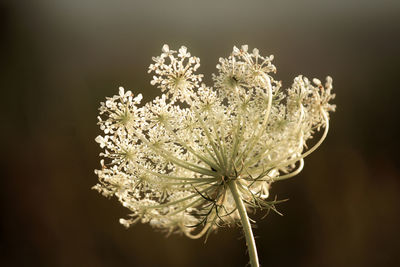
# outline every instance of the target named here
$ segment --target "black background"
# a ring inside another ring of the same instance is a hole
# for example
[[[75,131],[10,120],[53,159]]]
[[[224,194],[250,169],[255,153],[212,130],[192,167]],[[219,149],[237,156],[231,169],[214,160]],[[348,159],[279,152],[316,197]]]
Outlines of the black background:
[[[276,76],[287,88],[297,74],[323,79],[327,74],[333,77],[337,108],[331,119],[331,129],[324,144],[306,160],[304,171],[294,179],[274,184],[271,195],[291,199],[278,207],[284,217],[273,214],[258,222],[255,230],[260,260],[263,266],[399,266],[400,215],[399,124],[400,2],[387,0],[287,1],[104,1],[85,0],[53,1],[4,1],[0,4],[1,126],[0,192],[2,217],[1,222],[0,266],[245,266],[248,260],[240,229],[225,228],[211,235],[207,243],[177,235],[166,237],[149,226],[138,224],[127,230],[117,222],[129,212],[114,199],[108,200],[90,188],[98,181],[92,170],[99,168],[99,148],[93,139],[100,134],[96,119],[99,102],[117,92],[120,85],[137,93],[142,92],[145,103],[161,93],[149,83],[152,77],[146,73],[152,56],[159,55],[164,42],[176,49],[181,45],[187,46],[192,54],[201,57],[201,70],[208,83],[219,57],[229,55],[233,45],[249,44],[250,48],[257,47],[265,55],[274,54],[278,72]]]

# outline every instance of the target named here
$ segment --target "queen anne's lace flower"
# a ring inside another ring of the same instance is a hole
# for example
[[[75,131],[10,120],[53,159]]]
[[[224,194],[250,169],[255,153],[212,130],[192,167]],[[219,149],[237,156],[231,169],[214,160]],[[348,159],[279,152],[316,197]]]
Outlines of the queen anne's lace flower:
[[[184,46],[176,52],[164,45],[161,56],[154,58],[148,70],[154,74],[151,84],[158,86],[164,94],[147,104],[141,105],[141,94],[136,96],[120,87],[119,95],[107,98],[100,108],[99,125],[104,134],[95,139],[105,151],[100,155],[108,160],[101,162],[102,168],[96,171],[100,181],[94,188],[106,196],[116,196],[121,203],[131,211],[129,218],[119,220],[125,227],[139,221],[170,232],[181,232],[192,238],[196,238],[215,229],[219,226],[238,222],[239,216],[234,196],[228,186],[233,180],[237,186],[239,194],[247,209],[258,208],[275,209],[274,205],[277,201],[268,201],[270,187],[273,182],[295,176],[303,169],[303,159],[319,146],[328,133],[329,112],[334,111],[335,106],[329,103],[332,98],[332,78],[328,77],[324,86],[318,79],[309,80],[302,76],[295,77],[292,87],[286,90],[281,90],[281,83],[274,80],[271,74],[277,72],[272,62],[273,56],[263,57],[256,48],[250,53],[247,46],[235,47],[228,58],[221,58],[217,67],[218,73],[213,75],[214,89],[201,84],[203,75],[195,73],[200,65],[200,59],[191,55]],[[307,149],[306,142],[322,127],[324,131],[320,140]]]

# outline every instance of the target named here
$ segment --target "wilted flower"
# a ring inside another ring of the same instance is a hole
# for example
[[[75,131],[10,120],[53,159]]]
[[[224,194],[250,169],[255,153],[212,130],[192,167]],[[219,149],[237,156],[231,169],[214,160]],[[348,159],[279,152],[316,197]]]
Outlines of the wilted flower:
[[[116,196],[122,204],[130,210],[129,218],[120,220],[121,224],[127,226],[138,221],[171,232],[180,232],[192,238],[197,238],[223,225],[241,223],[245,229],[250,227],[245,209],[275,209],[276,200],[267,201],[272,182],[295,176],[303,169],[303,159],[319,146],[328,132],[329,112],[336,108],[328,102],[335,97],[332,93],[332,79],[328,76],[324,87],[316,78],[313,82],[302,76],[295,77],[292,87],[286,90],[281,90],[281,84],[270,75],[277,70],[272,63],[273,56],[263,57],[256,48],[250,53],[247,46],[235,47],[229,58],[221,58],[217,67],[218,73],[213,75],[214,89],[201,83],[203,75],[195,73],[200,65],[200,59],[189,54],[183,45],[177,53],[164,44],[161,56],[153,58],[154,63],[150,65],[149,71],[154,73],[152,84],[158,86],[164,94],[147,104],[140,106],[141,94],[136,96],[120,87],[119,95],[107,99],[100,107],[99,125],[105,134],[95,139],[105,151],[100,155],[107,159],[100,170],[96,170],[100,183],[93,187],[106,196]],[[321,139],[308,150],[306,143],[321,126],[324,130]]]

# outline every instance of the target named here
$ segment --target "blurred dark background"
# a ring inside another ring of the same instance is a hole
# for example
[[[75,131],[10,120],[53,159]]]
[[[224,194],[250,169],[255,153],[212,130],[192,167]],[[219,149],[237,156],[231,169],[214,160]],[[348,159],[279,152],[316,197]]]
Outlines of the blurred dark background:
[[[274,54],[278,72],[276,76],[287,88],[297,74],[324,79],[327,74],[334,78],[337,112],[332,115],[331,130],[325,143],[307,159],[304,171],[294,179],[275,184],[271,195],[291,199],[278,207],[284,217],[273,214],[258,222],[256,232],[260,259],[263,266],[400,266],[400,201],[399,124],[400,2],[395,0],[276,1],[143,1],[37,0],[33,1],[2,1],[0,5],[1,126],[0,195],[1,201],[0,266],[245,266],[248,260],[240,229],[225,228],[211,235],[207,243],[176,235],[167,238],[147,225],[138,224],[127,230],[117,222],[129,212],[114,199],[108,200],[90,188],[98,181],[92,170],[99,168],[99,148],[93,139],[100,134],[96,119],[99,102],[117,92],[120,85],[137,93],[142,92],[146,102],[161,93],[149,84],[151,76],[146,73],[152,57],[158,55],[163,44],[168,43],[173,49],[185,44],[203,62],[200,71],[206,75],[208,83],[219,57],[229,55],[233,45],[249,44],[250,48],[257,47],[265,55]]]

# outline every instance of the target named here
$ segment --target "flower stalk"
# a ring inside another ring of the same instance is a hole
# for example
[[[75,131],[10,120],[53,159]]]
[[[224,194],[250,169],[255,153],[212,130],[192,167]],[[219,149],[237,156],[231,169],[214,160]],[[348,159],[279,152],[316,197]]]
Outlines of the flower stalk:
[[[238,190],[237,184],[237,180],[232,180],[228,182],[229,188],[235,201],[240,217],[243,230],[248,250],[250,261],[251,267],[259,267],[259,263],[256,245],[254,237],[249,219],[245,206]]]

